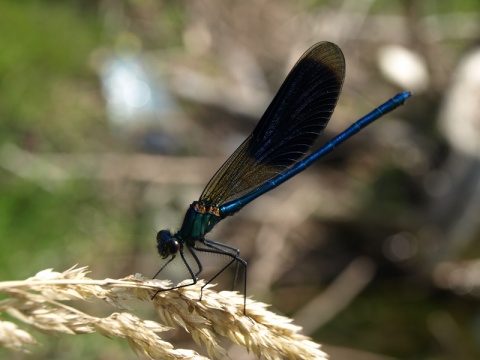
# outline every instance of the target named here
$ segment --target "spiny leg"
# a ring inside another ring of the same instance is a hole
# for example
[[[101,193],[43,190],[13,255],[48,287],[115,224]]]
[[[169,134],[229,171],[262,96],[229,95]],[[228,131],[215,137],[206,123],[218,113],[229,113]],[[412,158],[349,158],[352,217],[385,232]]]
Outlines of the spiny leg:
[[[153,277],[154,280],[169,264],[176,258],[176,255],[172,255],[172,256],[157,272]]]
[[[192,247],[188,246],[187,247],[188,249],[190,254],[191,254],[195,261],[197,265],[198,269],[198,270],[195,274],[195,278],[197,278],[199,274],[203,271],[203,267],[199,259],[193,250]],[[186,264],[186,261],[185,262]],[[188,265],[187,266],[188,268]]]
[[[210,240],[204,239],[203,243],[208,247],[197,247],[193,248],[198,251],[223,255],[230,257],[231,261],[229,262],[208,281],[202,286],[202,290],[201,297],[203,293],[203,288],[209,284],[231,265],[234,261],[237,263],[235,279],[237,276],[238,266],[243,265],[244,287],[243,285],[244,303],[244,313],[246,316],[246,303],[247,269],[247,262],[243,259],[239,257],[240,250],[230,245],[217,242]],[[226,250],[222,249],[222,247],[234,251],[235,253],[230,252]]]
[[[167,289],[161,289],[157,290],[155,294],[152,296],[151,300],[153,300],[158,293],[165,291],[173,290],[196,284],[198,280],[196,275],[200,274],[203,269],[202,265],[198,258],[188,246],[187,246],[194,259],[197,264],[199,271],[194,275],[193,271],[187,261],[184,254],[183,249],[180,249],[180,255],[189,273],[192,280],[192,283],[180,285],[175,286]],[[155,274],[154,279],[176,258],[176,255],[173,255],[166,264],[161,267],[159,271]],[[203,291],[203,286],[202,289]]]
[[[219,250],[223,250],[222,248],[224,248],[233,251],[238,259],[242,259],[240,257],[240,249],[237,248],[233,246],[212,240],[206,239],[204,239],[204,243],[208,246],[209,246],[213,248],[220,248]],[[235,273],[233,282],[232,287],[232,291],[234,290],[237,283],[238,277],[239,267],[242,262],[238,261],[236,261]],[[234,260],[231,261],[220,273],[226,269]],[[214,278],[209,281],[209,283],[214,280]],[[218,273],[215,277],[219,275]]]

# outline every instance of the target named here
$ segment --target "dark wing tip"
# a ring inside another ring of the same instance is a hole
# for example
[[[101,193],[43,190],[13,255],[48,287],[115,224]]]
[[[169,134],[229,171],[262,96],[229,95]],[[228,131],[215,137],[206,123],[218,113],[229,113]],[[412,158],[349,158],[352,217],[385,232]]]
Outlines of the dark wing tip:
[[[305,52],[297,62],[294,67],[294,68],[305,59],[316,62],[329,69],[336,77],[342,85],[345,77],[345,68],[346,68],[344,55],[340,48],[335,44],[331,42],[325,41],[324,42],[320,42],[313,45]]]

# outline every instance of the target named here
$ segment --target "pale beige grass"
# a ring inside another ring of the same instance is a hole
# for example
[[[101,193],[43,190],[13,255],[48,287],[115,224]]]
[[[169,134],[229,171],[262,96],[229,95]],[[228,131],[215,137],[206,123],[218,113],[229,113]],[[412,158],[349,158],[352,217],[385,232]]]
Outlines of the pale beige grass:
[[[230,291],[215,292],[210,285],[204,288],[202,298],[199,302],[201,283],[179,289],[161,292],[151,301],[152,296],[160,288],[169,288],[169,282],[149,279],[137,275],[119,279],[94,280],[87,277],[87,269],[74,267],[62,273],[47,269],[23,281],[0,282],[0,291],[8,295],[7,299],[0,301],[0,315],[8,314],[17,320],[17,324],[0,318],[0,346],[18,350],[31,350],[36,341],[30,333],[32,327],[50,333],[83,334],[97,332],[109,337],[125,338],[133,350],[153,359],[207,359],[193,350],[175,349],[173,345],[161,339],[159,333],[179,327],[187,331],[196,343],[205,346],[210,358],[223,358],[228,356],[225,349],[219,345],[220,338],[224,337],[256,354],[259,358],[272,359],[327,359],[326,354],[320,350],[320,346],[298,332],[302,329],[292,324],[290,319],[266,310],[267,305],[247,299],[247,316],[243,314],[244,296]],[[95,299],[105,301],[118,311],[104,318],[93,316],[77,309],[73,300],[90,302]],[[163,325],[155,321],[141,319],[126,307],[127,300],[139,299],[153,305]],[[22,329],[23,323],[31,325]]]

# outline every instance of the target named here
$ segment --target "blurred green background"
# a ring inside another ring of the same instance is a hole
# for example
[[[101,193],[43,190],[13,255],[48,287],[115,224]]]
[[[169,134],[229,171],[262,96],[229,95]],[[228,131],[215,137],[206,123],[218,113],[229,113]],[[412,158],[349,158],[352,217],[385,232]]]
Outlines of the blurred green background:
[[[324,39],[337,43],[346,55],[347,77],[337,109],[321,142],[326,140],[400,90],[412,90],[416,94],[408,103],[347,143],[323,161],[217,226],[209,237],[238,247],[249,264],[248,296],[272,304],[274,311],[290,316],[335,359],[478,359],[480,355],[480,317],[478,301],[480,278],[480,144],[480,4],[477,0],[444,1],[286,1],[221,0],[177,1],[132,0],[128,1],[2,1],[0,10],[0,280],[23,279],[49,267],[61,272],[75,264],[88,265],[94,278],[119,278],[138,272],[152,277],[158,269],[155,236],[159,229],[179,227],[186,209],[200,194],[208,179],[255,125],[294,62],[309,46]],[[125,342],[95,335],[50,337],[33,332],[43,346],[34,347],[30,355],[0,350],[0,357],[7,359],[135,359]],[[179,347],[199,349],[179,332],[166,339]],[[232,359],[248,357],[234,348],[229,351]]]

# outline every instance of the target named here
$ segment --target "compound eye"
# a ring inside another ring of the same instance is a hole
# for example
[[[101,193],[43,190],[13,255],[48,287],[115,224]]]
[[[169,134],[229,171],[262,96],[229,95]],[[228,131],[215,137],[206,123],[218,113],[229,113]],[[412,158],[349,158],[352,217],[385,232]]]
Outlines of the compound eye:
[[[157,233],[157,248],[160,255],[164,258],[170,255],[176,254],[180,250],[180,245],[178,241],[168,230],[163,230]]]
[[[174,238],[173,238],[168,242],[166,244],[166,249],[169,255],[176,254],[179,250],[180,249],[180,245],[178,241]]]

